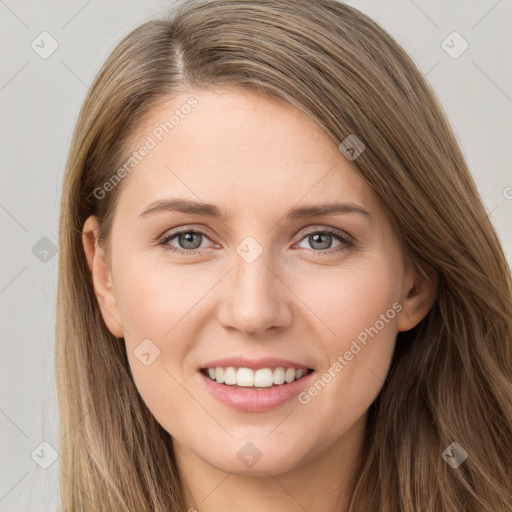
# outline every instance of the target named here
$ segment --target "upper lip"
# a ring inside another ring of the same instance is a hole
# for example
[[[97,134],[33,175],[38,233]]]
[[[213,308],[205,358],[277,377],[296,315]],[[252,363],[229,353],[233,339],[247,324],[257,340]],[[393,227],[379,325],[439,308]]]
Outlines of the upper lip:
[[[268,357],[257,359],[251,359],[242,356],[232,357],[214,360],[206,363],[200,368],[228,367],[230,366],[238,368],[242,367],[254,369],[279,367],[299,369],[310,369],[309,365],[286,359],[272,357]]]

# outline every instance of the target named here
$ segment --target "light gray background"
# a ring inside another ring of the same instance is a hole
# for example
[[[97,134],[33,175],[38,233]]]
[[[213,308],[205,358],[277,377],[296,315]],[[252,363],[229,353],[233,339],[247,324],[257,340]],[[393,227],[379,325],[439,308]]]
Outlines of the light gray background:
[[[169,8],[170,2],[137,0],[100,2],[96,0],[50,1],[0,0],[1,65],[0,69],[1,145],[0,228],[1,235],[0,288],[1,339],[0,354],[1,389],[0,400],[0,512],[58,510],[58,461],[45,470],[31,459],[31,452],[41,453],[40,442],[45,441],[57,448],[57,407],[54,380],[54,325],[58,254],[44,262],[31,249],[45,236],[56,245],[58,238],[58,214],[64,165],[75,122],[89,84],[116,43],[133,27]],[[376,20],[402,44],[431,82],[448,114],[490,215],[508,254],[512,254],[512,176],[511,170],[512,96],[511,48],[512,0],[476,0],[461,2],[454,0],[349,0],[351,4]],[[460,57],[453,59],[443,49],[440,43],[453,31],[458,31],[470,46]],[[42,59],[30,45],[44,30],[58,42],[58,48],[48,59]],[[52,449],[43,446],[45,457]]]

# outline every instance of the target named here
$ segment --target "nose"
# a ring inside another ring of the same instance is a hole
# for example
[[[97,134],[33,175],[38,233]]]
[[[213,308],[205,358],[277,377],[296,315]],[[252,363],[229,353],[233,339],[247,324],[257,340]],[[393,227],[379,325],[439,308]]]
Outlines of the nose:
[[[293,295],[285,283],[284,276],[269,266],[269,262],[265,252],[250,264],[236,254],[234,258],[234,267],[223,281],[221,294],[223,298],[218,310],[218,321],[227,329],[235,329],[252,336],[264,333],[272,328],[276,331],[289,326],[292,321],[292,312],[290,301]]]

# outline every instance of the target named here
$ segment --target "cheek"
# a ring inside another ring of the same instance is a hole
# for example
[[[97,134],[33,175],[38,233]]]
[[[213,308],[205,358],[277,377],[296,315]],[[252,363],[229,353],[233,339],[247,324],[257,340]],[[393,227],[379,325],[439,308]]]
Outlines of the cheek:
[[[385,314],[400,297],[400,289],[401,277],[398,269],[389,264],[384,258],[370,258],[350,264],[341,264],[338,270],[330,268],[325,272],[315,274],[314,279],[308,278],[297,279],[294,284],[294,291],[318,319],[322,328],[326,333],[325,340],[338,340],[342,343],[355,337],[366,328],[373,326],[381,314]],[[392,317],[389,324],[395,324]]]
[[[329,411],[337,418],[341,407],[346,413],[343,420],[348,424],[333,426],[335,430],[346,427],[366,410],[378,395],[388,372],[395,344],[397,316],[400,309],[400,282],[399,269],[383,262],[377,265],[375,261],[370,265],[361,265],[357,268],[345,266],[335,278],[332,272],[327,280],[315,279],[315,288],[307,293],[305,287],[300,292],[308,306],[321,321],[321,345],[326,355],[327,362],[314,383],[299,400],[304,405],[312,404],[320,410]]]
[[[171,432],[179,432],[185,421],[184,414],[190,407],[190,396],[183,387],[184,376],[182,364],[191,345],[198,336],[193,335],[197,325],[186,321],[193,312],[188,313],[204,292],[196,285],[191,286],[190,275],[187,287],[182,273],[163,268],[148,265],[141,259],[127,259],[117,261],[117,274],[116,299],[125,330],[125,342],[128,360],[134,382],[142,399],[157,421]]]
[[[126,257],[118,260],[116,270],[115,280],[116,298],[120,314],[127,331],[133,335],[153,338],[160,340],[173,335],[178,330],[183,328],[182,320],[205,292],[207,283],[203,286],[190,269],[173,268],[160,264],[149,264],[143,257],[131,258]]]

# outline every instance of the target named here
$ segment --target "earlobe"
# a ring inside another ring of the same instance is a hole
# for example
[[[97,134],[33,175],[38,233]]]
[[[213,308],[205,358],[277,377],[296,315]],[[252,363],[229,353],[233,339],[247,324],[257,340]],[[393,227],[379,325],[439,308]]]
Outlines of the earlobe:
[[[433,273],[430,275],[421,276],[417,273],[411,270],[405,279],[401,303],[403,308],[398,316],[397,328],[399,332],[407,331],[418,325],[428,313],[432,307],[437,297],[437,287],[438,283],[437,276]]]
[[[99,224],[96,216],[90,216],[84,224],[82,232],[82,241],[87,262],[97,300],[100,307],[103,318],[110,332],[117,338],[122,338],[124,334],[117,305],[111,274],[108,261],[104,251],[98,243]]]

